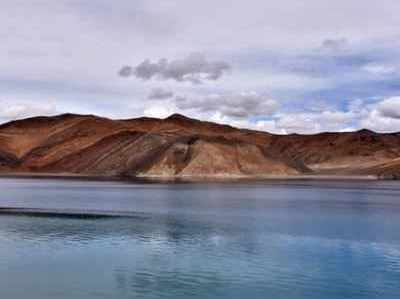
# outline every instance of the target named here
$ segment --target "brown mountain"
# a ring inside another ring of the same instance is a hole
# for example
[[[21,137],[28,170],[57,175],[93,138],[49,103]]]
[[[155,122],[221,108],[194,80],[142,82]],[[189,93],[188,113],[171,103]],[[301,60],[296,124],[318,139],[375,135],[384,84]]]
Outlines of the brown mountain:
[[[105,176],[161,176],[165,177],[208,176],[285,176],[308,175],[374,175],[387,178],[400,178],[400,133],[380,134],[367,130],[345,133],[323,133],[315,135],[274,135],[268,133],[234,128],[229,126],[196,120],[175,114],[165,119],[143,118],[124,120],[112,120],[90,115],[65,114],[52,117],[36,117],[7,123],[0,126],[0,173],[54,173]]]

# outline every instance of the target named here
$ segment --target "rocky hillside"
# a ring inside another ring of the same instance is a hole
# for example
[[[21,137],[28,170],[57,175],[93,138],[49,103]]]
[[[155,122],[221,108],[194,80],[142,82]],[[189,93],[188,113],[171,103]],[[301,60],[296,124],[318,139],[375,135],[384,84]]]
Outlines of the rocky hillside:
[[[275,135],[263,132],[239,129],[223,125],[191,119],[181,115],[173,115],[165,119],[142,118],[127,120],[112,120],[89,115],[64,114],[52,117],[39,117],[10,122],[0,126],[0,173],[65,173],[91,175],[119,176],[276,176],[312,174],[363,175],[378,175],[387,178],[400,176],[400,134],[380,134],[365,130],[348,133],[325,133],[314,135]]]

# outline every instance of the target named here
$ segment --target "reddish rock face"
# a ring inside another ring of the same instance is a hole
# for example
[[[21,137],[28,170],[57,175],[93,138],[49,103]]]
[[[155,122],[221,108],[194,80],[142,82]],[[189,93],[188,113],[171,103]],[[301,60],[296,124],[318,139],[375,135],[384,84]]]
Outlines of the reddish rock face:
[[[158,176],[174,177],[178,176],[278,176],[308,174],[367,175],[378,175],[386,177],[398,177],[400,173],[400,134],[379,134],[366,130],[348,133],[325,133],[314,135],[275,135],[264,132],[237,129],[229,126],[191,119],[181,115],[173,115],[165,119],[142,118],[127,120],[112,120],[94,116],[65,114],[52,117],[37,117],[8,123],[0,126],[0,172],[22,172],[67,173],[91,175]]]

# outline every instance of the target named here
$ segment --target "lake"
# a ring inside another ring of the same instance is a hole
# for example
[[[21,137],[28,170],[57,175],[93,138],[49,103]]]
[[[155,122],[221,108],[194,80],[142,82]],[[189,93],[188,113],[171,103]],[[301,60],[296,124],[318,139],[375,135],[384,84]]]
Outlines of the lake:
[[[200,184],[191,183],[171,184],[154,183],[31,179],[11,179],[1,178],[0,183],[0,208],[13,207],[13,211],[4,208],[0,214],[0,298],[56,299],[61,298],[216,298],[400,298],[400,181],[285,181]]]

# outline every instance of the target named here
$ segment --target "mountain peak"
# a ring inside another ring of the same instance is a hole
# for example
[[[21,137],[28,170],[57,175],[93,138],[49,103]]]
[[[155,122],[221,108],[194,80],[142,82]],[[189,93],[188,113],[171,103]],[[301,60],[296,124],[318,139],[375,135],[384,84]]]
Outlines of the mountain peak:
[[[184,115],[177,113],[173,113],[175,114],[172,114],[165,119],[170,120],[192,120],[191,118],[187,117]]]
[[[363,128],[365,129],[362,129],[358,131],[357,132],[357,133],[365,135],[376,135],[377,133],[371,130],[367,129]]]
[[[195,119],[194,119],[181,114],[175,113],[171,115],[168,117],[164,119],[167,121],[179,122],[190,123],[196,123],[200,121]]]

